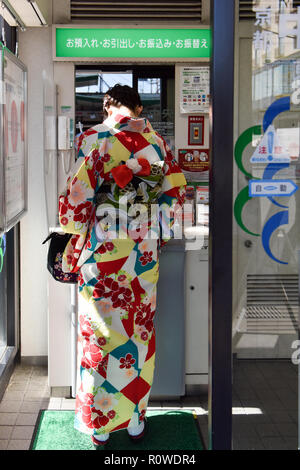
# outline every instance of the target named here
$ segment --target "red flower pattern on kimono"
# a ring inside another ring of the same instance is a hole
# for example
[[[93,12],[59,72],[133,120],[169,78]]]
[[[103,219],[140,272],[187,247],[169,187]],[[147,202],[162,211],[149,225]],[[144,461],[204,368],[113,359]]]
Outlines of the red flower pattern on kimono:
[[[108,418],[112,419],[116,416],[116,412],[113,410],[109,411],[107,414]]]
[[[98,372],[101,376],[106,377],[108,361],[109,355],[107,354],[99,363],[97,369]]]
[[[84,341],[83,352],[83,356],[81,364],[83,365],[81,366],[88,369],[91,368],[96,368],[103,357],[103,354],[100,347],[97,344],[86,341]]]
[[[103,337],[99,337],[97,341],[100,346],[105,346],[107,342],[105,338]]]
[[[102,414],[102,416],[97,416],[93,421],[93,426],[97,429],[98,429],[102,427],[106,426],[109,421],[109,418],[106,416]]]
[[[91,406],[93,403],[94,398],[92,394],[79,392],[76,397],[75,413],[77,414],[80,413],[81,417],[82,420],[86,427],[91,429],[94,427],[92,419],[92,415]]]
[[[121,287],[120,287],[117,292],[114,292],[111,296],[112,304],[113,308],[125,308],[131,300],[132,296],[132,293],[129,288]]]
[[[128,353],[128,355],[127,353],[124,359],[124,357],[120,358],[120,361],[121,365],[119,366],[121,369],[126,368],[126,369],[130,369],[133,364],[135,364],[136,360],[133,358],[132,354]]]
[[[94,332],[88,320],[82,315],[80,315],[79,319],[80,327],[80,331],[82,336],[87,337],[91,336]]]
[[[106,163],[110,161],[111,157],[110,154],[107,153],[103,155],[102,160],[102,161]]]
[[[152,262],[153,253],[154,252],[150,251],[151,252],[145,251],[141,257],[139,259],[142,265],[145,266],[147,264]]]
[[[135,323],[138,325],[144,326],[147,330],[150,333],[153,329],[153,319],[155,312],[155,311],[151,312],[151,305],[150,303],[146,305],[140,305],[140,307],[136,316]]]

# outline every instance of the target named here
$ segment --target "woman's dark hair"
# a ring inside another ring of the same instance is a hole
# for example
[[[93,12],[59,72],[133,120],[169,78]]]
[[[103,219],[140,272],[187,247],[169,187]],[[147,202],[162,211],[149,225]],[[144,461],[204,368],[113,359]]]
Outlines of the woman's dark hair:
[[[104,96],[103,101],[103,108],[104,114],[107,114],[106,109],[111,105],[116,107],[125,106],[134,112],[137,106],[142,106],[141,100],[139,95],[137,91],[130,87],[126,85],[117,84],[108,90]]]

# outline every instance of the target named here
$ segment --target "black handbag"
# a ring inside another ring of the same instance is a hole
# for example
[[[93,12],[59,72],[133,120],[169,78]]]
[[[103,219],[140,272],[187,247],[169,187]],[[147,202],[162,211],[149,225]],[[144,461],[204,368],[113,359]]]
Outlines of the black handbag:
[[[44,244],[50,240],[47,258],[47,268],[50,273],[54,279],[60,282],[65,283],[76,284],[78,281],[78,273],[67,273],[63,272],[62,267],[62,260],[63,254],[67,244],[71,238],[72,234],[67,233],[63,234],[57,232],[53,232],[41,243]]]

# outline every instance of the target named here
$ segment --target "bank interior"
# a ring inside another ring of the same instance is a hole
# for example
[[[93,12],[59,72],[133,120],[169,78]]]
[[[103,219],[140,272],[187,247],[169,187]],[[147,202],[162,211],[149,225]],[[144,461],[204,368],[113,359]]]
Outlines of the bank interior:
[[[78,300],[76,286],[56,282],[47,271],[47,245],[41,244],[50,232],[60,230],[58,222],[58,199],[77,159],[76,144],[81,133],[103,120],[102,103],[105,92],[116,83],[132,86],[139,92],[144,107],[143,114],[167,142],[187,178],[186,204],[190,206],[183,238],[171,240],[161,252],[156,316],[155,320],[157,357],[149,406],[194,409],[200,426],[202,443],[209,448],[209,236],[209,164],[212,139],[209,79],[211,62],[209,38],[211,27],[211,2],[207,0],[182,2],[113,2],[61,0],[27,2],[10,0],[4,2],[3,13],[7,28],[16,28],[15,39],[5,60],[9,61],[14,54],[22,64],[20,79],[27,88],[23,98],[26,114],[23,140],[24,166],[19,189],[23,196],[14,207],[16,217],[3,216],[2,247],[4,253],[1,276],[0,347],[1,413],[15,413],[5,406],[14,392],[21,409],[31,394],[12,386],[15,375],[44,376],[42,403],[47,399],[50,407],[73,407],[76,393]],[[270,252],[275,253],[272,260],[259,237],[262,223],[276,208],[268,198],[256,198],[255,202],[242,208],[234,201],[232,273],[233,448],[297,448],[297,366],[291,362],[291,346],[298,337],[297,193],[292,200],[280,199],[290,206],[289,223],[272,238]],[[261,2],[235,1],[234,117],[233,124],[234,143],[248,129],[261,121],[271,101],[291,93],[291,79],[286,84],[286,68],[297,61],[297,51],[256,63],[253,69],[253,36]],[[276,117],[277,134],[283,142],[296,141],[291,166],[297,179],[299,148],[299,116],[296,108]],[[262,178],[261,165],[247,167],[245,155],[239,165],[236,152],[227,165],[232,165],[234,199],[251,178]],[[160,56],[159,37],[152,49],[148,37],[151,30],[175,31],[173,56]],[[139,33],[138,40],[148,41],[147,48],[140,42],[138,57],[130,56],[130,40],[120,48],[123,29]],[[102,54],[94,50],[90,39],[83,52],[86,31],[105,30],[102,36],[107,42]],[[263,92],[263,80],[269,76],[278,86]],[[245,151],[249,158],[259,138],[258,131]],[[19,423],[9,424],[0,423],[12,437]],[[295,12],[299,2],[270,2],[270,9],[282,3],[292,3],[289,12]],[[197,44],[193,34],[200,30],[203,35]],[[13,129],[13,118],[8,117],[8,132]],[[7,447],[14,438],[0,438]],[[5,191],[8,200],[10,184],[7,179]],[[288,259],[289,263],[277,263],[274,259]],[[63,48],[58,42],[68,36]],[[37,416],[38,404],[32,414]],[[33,429],[32,420],[26,427]]]

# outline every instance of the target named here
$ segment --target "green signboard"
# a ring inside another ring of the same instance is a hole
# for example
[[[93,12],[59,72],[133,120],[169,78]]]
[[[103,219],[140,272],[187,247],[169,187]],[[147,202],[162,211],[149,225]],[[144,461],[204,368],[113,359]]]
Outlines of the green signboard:
[[[89,28],[57,28],[56,29],[56,58],[76,57],[127,58],[209,58],[211,51],[211,33],[210,29],[111,29]]]

